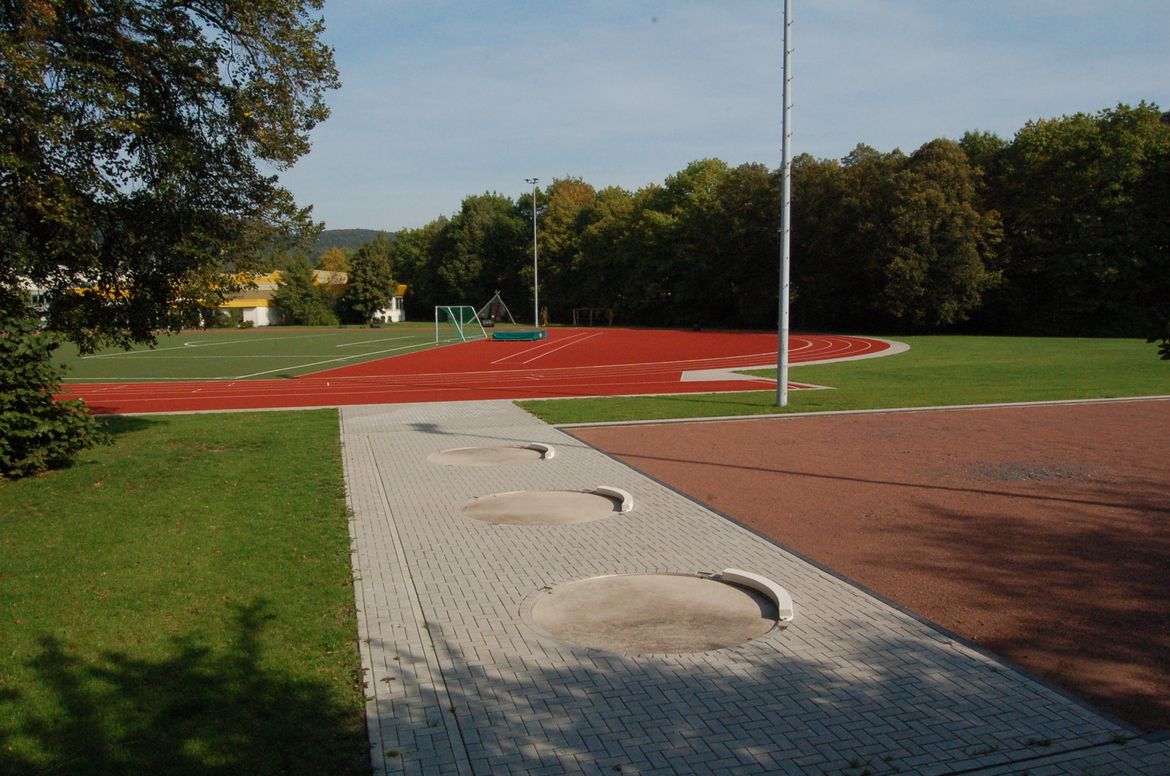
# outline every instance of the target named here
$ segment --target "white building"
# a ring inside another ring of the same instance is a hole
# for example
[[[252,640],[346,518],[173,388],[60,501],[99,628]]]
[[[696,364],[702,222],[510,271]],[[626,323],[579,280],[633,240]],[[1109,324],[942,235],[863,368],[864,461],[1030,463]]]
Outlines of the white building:
[[[373,317],[373,321],[384,323],[401,322],[405,320],[405,312],[403,303],[405,294],[407,290],[407,286],[403,284],[397,284],[394,294],[390,301],[389,305],[376,313]]]

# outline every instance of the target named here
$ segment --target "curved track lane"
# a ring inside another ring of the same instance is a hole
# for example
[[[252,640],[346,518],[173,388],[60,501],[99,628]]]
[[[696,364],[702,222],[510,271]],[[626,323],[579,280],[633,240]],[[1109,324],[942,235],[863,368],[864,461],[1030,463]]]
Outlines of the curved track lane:
[[[776,365],[776,335],[617,329],[553,329],[546,339],[533,342],[485,341],[466,343],[285,379],[151,383],[70,384],[64,387],[63,396],[84,399],[94,413],[105,414],[292,408],[391,403],[662,394],[760,390],[774,385],[774,381],[724,374],[727,370]],[[894,343],[874,339],[828,335],[791,335],[789,361],[794,364],[864,358],[897,352]],[[790,382],[790,388],[808,387]]]

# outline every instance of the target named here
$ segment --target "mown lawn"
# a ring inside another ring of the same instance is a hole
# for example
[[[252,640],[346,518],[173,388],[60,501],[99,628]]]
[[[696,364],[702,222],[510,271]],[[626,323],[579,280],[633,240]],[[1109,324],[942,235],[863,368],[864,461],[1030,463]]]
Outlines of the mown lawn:
[[[897,338],[911,346],[909,352],[874,359],[819,365],[798,365],[790,368],[790,381],[826,386],[831,390],[789,391],[789,404],[782,412],[807,412],[1157,395],[1170,395],[1170,362],[1159,360],[1155,347],[1140,340],[1100,339],[928,336]],[[527,401],[519,405],[548,423],[568,423],[777,414],[775,390],[745,393]],[[775,378],[775,369],[752,373]]]
[[[109,419],[114,445],[90,451],[72,468],[0,486],[0,773],[271,773],[356,774],[369,772],[349,559],[349,543],[336,410],[311,412],[199,415]]]

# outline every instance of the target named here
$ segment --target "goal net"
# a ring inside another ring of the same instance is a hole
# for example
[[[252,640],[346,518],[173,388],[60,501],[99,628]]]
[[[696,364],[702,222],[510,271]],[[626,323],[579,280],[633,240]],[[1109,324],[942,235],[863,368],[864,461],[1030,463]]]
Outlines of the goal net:
[[[508,308],[497,291],[491,300],[476,312],[484,326],[493,326],[497,323],[501,323],[505,321],[515,325],[515,321]]]
[[[435,306],[435,342],[464,342],[483,339],[487,339],[487,335],[474,307],[467,305],[456,306]]]

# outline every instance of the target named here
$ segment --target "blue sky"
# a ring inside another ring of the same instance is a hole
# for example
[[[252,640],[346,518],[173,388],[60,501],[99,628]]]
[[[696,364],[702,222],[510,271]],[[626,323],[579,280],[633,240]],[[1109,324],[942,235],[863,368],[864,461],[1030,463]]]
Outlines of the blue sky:
[[[313,132],[313,151],[280,178],[327,228],[411,228],[457,211],[464,196],[493,190],[514,197],[530,189],[523,179],[578,177],[595,186],[619,185],[632,190],[661,181],[696,159],[718,157],[733,165],[751,161],[779,166],[782,69],[782,0],[647,1],[643,0],[326,0],[326,41],[333,46],[344,87],[328,96],[333,116]],[[793,152],[840,159],[861,141],[884,151],[899,147],[907,152],[936,137],[958,138],[969,129],[989,130],[1009,138],[1028,120],[1096,110],[1146,99],[1170,111],[1170,0],[793,0]]]

